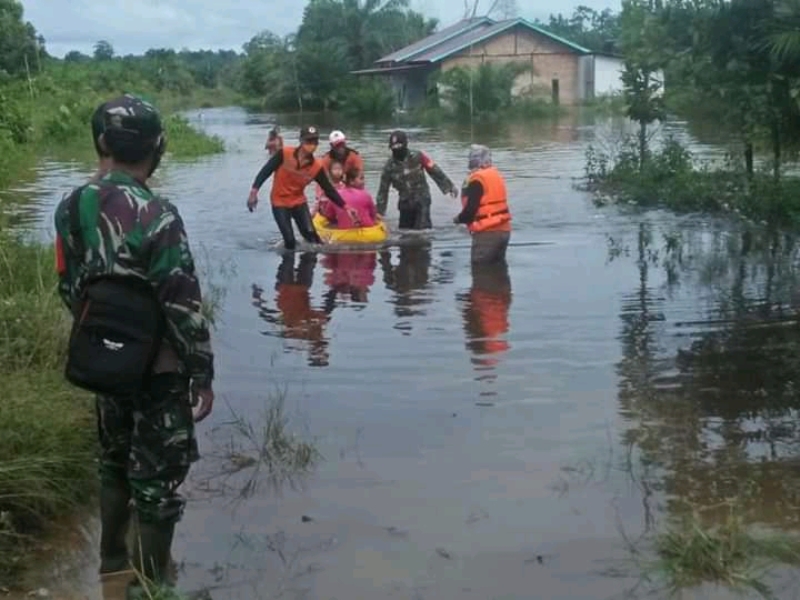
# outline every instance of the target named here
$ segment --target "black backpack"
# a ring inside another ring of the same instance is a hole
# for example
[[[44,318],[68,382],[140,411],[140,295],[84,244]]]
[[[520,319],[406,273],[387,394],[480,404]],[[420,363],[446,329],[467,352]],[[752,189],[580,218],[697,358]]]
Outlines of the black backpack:
[[[104,275],[86,280],[73,307],[73,322],[69,339],[65,377],[72,384],[95,393],[118,396],[136,395],[147,388],[154,363],[159,351],[166,328],[164,313],[153,287],[148,281],[135,277]],[[80,257],[85,256],[80,220],[79,204],[84,187],[80,187],[71,194],[67,207],[70,224],[70,232]]]

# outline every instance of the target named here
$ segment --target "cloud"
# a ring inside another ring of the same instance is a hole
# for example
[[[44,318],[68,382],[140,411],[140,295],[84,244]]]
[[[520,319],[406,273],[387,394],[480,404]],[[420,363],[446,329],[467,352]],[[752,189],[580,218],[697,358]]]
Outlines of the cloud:
[[[227,3],[216,0],[58,0],[22,0],[26,17],[45,38],[48,51],[58,57],[73,49],[91,53],[94,42],[104,39],[110,42],[118,54],[141,53],[150,48],[162,47],[200,49],[232,48],[238,51],[252,37],[264,29],[282,35],[295,31],[302,18],[304,2],[296,0],[243,0]],[[614,10],[619,10],[619,0],[517,0],[521,15],[530,18],[545,18],[552,12],[570,13],[576,6],[582,4],[598,9],[611,5]],[[413,0],[412,7],[446,24],[461,18],[464,8],[464,0],[438,0],[434,2]],[[491,0],[481,0],[481,7],[485,12]]]

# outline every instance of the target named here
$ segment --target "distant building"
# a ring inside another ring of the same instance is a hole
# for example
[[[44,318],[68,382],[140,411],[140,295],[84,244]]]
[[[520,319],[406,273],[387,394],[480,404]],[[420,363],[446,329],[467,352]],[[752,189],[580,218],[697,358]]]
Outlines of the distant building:
[[[592,51],[551,33],[521,18],[497,22],[487,17],[463,20],[377,60],[374,68],[356,71],[352,74],[384,76],[388,78],[396,94],[397,109],[411,109],[423,105],[430,90],[429,77],[438,71],[445,72],[456,67],[475,67],[483,63],[500,64],[512,62],[529,65],[533,68],[517,77],[513,91],[516,96],[523,93],[550,97],[556,102],[569,105],[599,96],[622,92],[621,74],[623,67],[622,57]]]

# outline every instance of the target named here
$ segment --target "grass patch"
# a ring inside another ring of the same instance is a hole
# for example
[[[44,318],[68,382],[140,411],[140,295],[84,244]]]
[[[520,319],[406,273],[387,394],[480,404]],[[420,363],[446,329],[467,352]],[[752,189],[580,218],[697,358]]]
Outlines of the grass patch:
[[[35,536],[45,532],[48,525],[90,501],[96,472],[94,418],[91,398],[66,383],[62,372],[68,328],[68,318],[56,294],[57,279],[53,266],[53,253],[49,248],[21,243],[6,232],[0,231],[0,344],[0,375],[3,379],[5,394],[0,406],[0,574],[6,579],[13,579],[25,564],[26,551],[35,547]]]
[[[800,566],[800,539],[779,533],[765,531],[758,534],[747,528],[742,519],[731,506],[725,519],[718,525],[710,527],[703,523],[702,515],[695,511],[673,520],[664,531],[656,534],[653,542],[656,559],[645,567],[646,573],[660,580],[671,593],[676,594],[683,590],[693,588],[705,583],[720,584],[736,592],[753,591],[765,598],[774,598],[772,591],[766,580],[772,571],[782,566],[795,567]]]
[[[259,415],[255,418],[248,418],[238,413],[228,404],[232,418],[211,430],[212,442],[215,448],[208,456],[215,465],[210,474],[201,484],[204,489],[225,496],[231,496],[235,502],[251,497],[265,484],[272,489],[278,490],[284,486],[295,487],[303,477],[310,473],[322,458],[314,443],[305,440],[292,430],[285,408],[285,394],[281,393],[267,398]]]
[[[636,141],[627,137],[617,149],[604,151],[590,145],[586,157],[584,188],[593,192],[596,205],[622,203],[647,208],[666,208],[679,212],[732,213],[757,223],[788,228],[800,228],[800,177],[786,175],[777,178],[770,172],[758,170],[751,176],[731,161],[720,167],[698,161],[692,153],[671,137],[657,150],[649,151],[644,164],[640,164]]]

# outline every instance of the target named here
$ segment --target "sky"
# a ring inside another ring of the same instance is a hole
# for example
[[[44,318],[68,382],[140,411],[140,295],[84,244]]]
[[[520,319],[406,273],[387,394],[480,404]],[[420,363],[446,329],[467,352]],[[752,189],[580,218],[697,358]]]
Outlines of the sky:
[[[231,2],[216,0],[21,0],[26,17],[45,38],[48,53],[60,57],[72,49],[91,54],[94,43],[101,39],[109,40],[117,54],[139,54],[150,48],[231,49],[241,51],[242,45],[259,32],[267,29],[281,36],[295,31],[301,20],[305,2],[296,0],[235,0]],[[618,12],[621,0],[517,0],[521,17],[546,19],[551,12],[570,14],[576,6],[583,5],[600,10],[608,7]],[[464,0],[412,0],[412,7],[430,17],[438,18],[441,25],[447,25],[462,17],[464,10]],[[489,9],[492,0],[480,0],[478,14]]]

